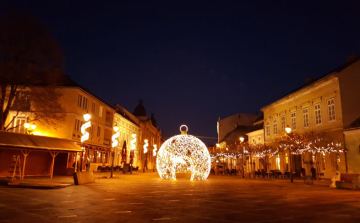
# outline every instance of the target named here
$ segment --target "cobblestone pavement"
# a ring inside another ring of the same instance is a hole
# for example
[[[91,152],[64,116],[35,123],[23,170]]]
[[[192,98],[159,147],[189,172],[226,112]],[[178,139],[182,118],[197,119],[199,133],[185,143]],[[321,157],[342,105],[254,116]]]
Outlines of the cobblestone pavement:
[[[127,175],[117,174],[115,179],[97,179],[95,183],[86,185],[74,186],[59,189],[47,190],[0,187],[0,222],[135,222],[237,222],[360,222],[360,191],[334,189],[325,184],[306,185],[299,181],[291,184],[288,180],[258,180],[244,179],[233,176],[211,176],[205,181],[191,181],[184,179],[179,179],[175,181],[161,180],[156,173],[137,173],[139,174]]]

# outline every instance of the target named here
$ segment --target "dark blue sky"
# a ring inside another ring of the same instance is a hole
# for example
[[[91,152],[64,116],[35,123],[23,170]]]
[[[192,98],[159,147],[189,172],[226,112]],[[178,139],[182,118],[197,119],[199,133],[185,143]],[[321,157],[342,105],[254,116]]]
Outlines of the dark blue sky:
[[[180,124],[187,124],[191,135],[214,137],[214,140],[203,140],[207,143],[214,143],[216,139],[216,124],[218,117],[224,118],[237,113],[256,113],[263,107],[304,83],[306,78],[312,76],[317,77],[346,62],[347,55],[360,53],[360,1],[246,1],[174,1],[19,1],[13,0],[1,5],[27,11],[50,26],[52,33],[59,42],[66,57],[66,67],[64,71],[80,84],[90,89],[111,105],[117,103],[132,112],[141,97],[149,115],[153,111],[164,136],[178,135]]]

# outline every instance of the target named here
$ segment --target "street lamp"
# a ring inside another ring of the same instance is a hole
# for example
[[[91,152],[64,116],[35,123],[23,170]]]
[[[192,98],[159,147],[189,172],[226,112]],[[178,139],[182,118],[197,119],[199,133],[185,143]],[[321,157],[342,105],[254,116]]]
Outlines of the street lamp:
[[[290,168],[290,176],[291,182],[293,182],[293,178],[292,163],[292,158],[291,149],[291,145],[289,148]],[[289,134],[290,134],[292,130],[290,126],[289,128],[288,124],[287,127],[285,129],[286,133]]]
[[[243,179],[244,177],[244,148],[242,148],[242,157],[241,161],[242,171]],[[239,140],[240,138],[240,146],[244,141],[244,137],[240,137]]]
[[[27,135],[28,134],[32,134],[32,132],[36,129],[36,125],[34,124],[35,123],[31,124],[27,122],[25,124],[24,122],[24,126],[26,130]]]
[[[148,141],[146,138],[144,141],[143,151],[144,153],[144,163],[143,172],[145,172],[145,167],[147,170],[147,154],[148,150],[147,148],[149,144],[148,145]]]
[[[115,152],[115,148],[118,144],[118,140],[117,139],[120,135],[119,131],[118,133],[119,127],[115,124],[114,128],[113,126],[114,134],[112,137],[112,158],[111,173],[110,178],[113,178],[113,170],[114,164]]]
[[[290,134],[292,130],[288,125],[285,129],[285,131],[289,134]]]

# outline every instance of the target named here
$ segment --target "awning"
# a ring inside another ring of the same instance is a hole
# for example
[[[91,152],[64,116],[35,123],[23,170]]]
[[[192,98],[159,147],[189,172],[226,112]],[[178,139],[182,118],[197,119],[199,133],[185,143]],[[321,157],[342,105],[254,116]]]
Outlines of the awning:
[[[43,150],[53,151],[57,151],[61,152],[62,151],[67,152],[71,151],[76,152],[81,152],[82,148],[74,142],[70,140],[66,139],[57,138],[41,136],[32,135],[15,133],[3,131],[0,131],[0,148],[26,149]]]

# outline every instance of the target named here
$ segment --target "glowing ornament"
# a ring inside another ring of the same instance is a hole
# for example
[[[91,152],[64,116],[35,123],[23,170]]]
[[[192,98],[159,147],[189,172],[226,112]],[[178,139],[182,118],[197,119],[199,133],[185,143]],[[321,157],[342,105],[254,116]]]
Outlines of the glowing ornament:
[[[153,152],[153,156],[156,156],[157,146],[155,143],[153,146],[154,147]]]
[[[190,180],[206,180],[210,172],[211,166],[211,158],[209,152],[207,148],[203,142],[197,138],[191,135],[187,135],[187,126],[183,125],[179,128],[182,134],[174,136],[165,141],[163,145],[160,148],[158,152],[156,161],[157,169],[159,176],[164,179],[176,180],[176,173],[182,173],[191,172],[191,176]],[[186,127],[186,131],[181,130],[182,127]]]
[[[144,153],[147,153],[148,149],[147,148],[149,144],[148,145],[148,141],[146,138],[144,141],[145,143],[143,147],[144,149]]]

